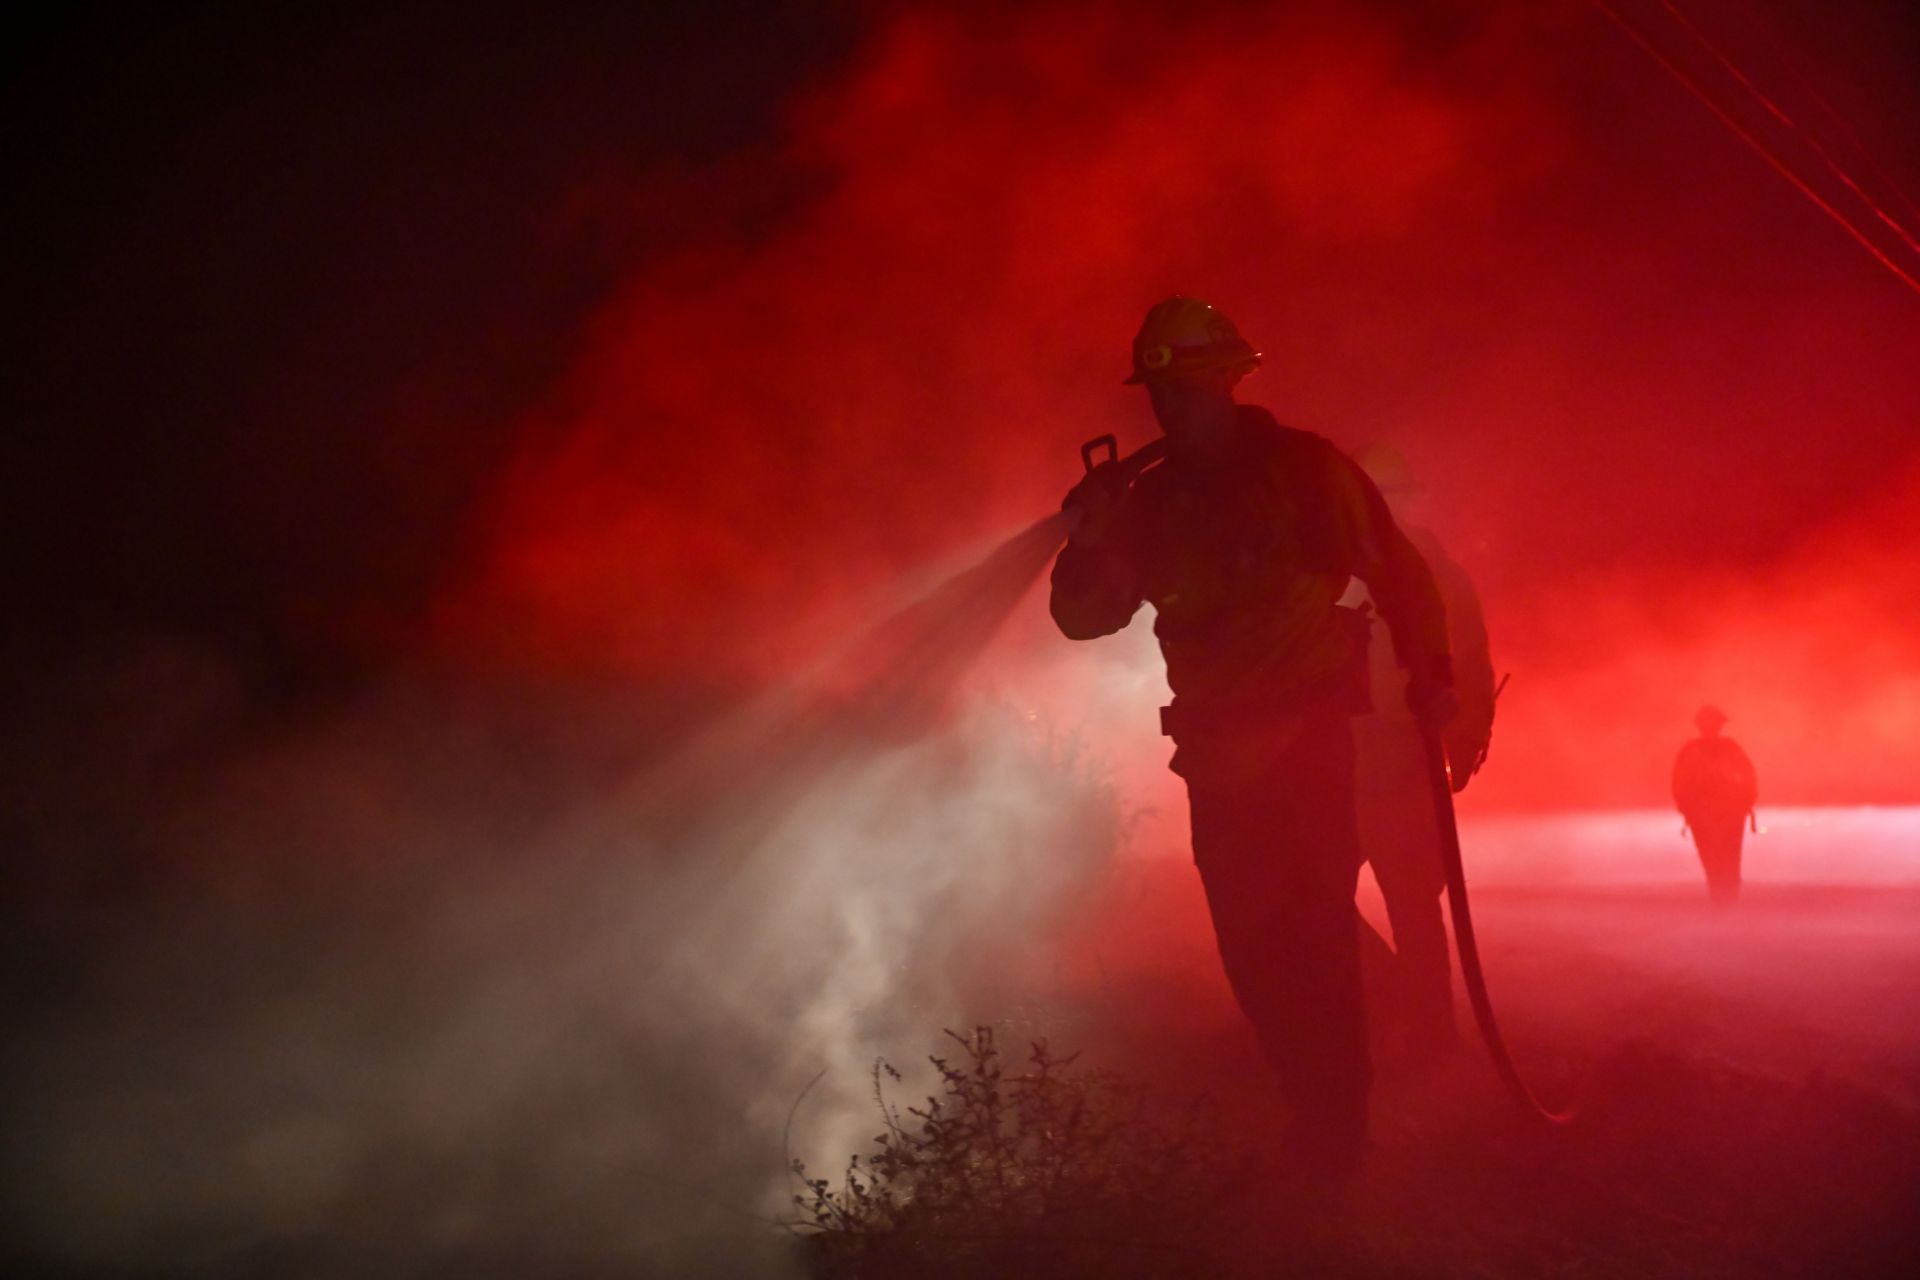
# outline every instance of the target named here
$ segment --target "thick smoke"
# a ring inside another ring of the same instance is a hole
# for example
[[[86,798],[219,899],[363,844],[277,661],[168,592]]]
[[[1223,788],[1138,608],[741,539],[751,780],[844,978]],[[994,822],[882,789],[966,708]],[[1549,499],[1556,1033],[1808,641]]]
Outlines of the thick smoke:
[[[792,137],[780,158],[814,194],[763,240],[694,246],[641,266],[505,482],[472,587],[451,597],[446,625],[458,639],[488,619],[560,661],[618,662],[637,670],[710,657],[709,636],[763,632],[844,589],[1053,507],[1076,469],[1074,445],[1106,429],[1142,436],[1142,405],[1119,387],[1131,325],[1149,300],[1176,287],[1217,297],[1254,333],[1272,335],[1277,371],[1295,365],[1289,333],[1324,329],[1336,263],[1352,264],[1413,239],[1429,253],[1427,225],[1469,225],[1554,151],[1554,137],[1527,104],[1528,73],[1468,84],[1435,77],[1393,23],[1316,11],[1230,10],[1195,18],[1127,6],[1046,8],[1032,14],[915,12],[886,26],[845,81],[793,107]]]
[[[1920,467],[1886,475],[1870,502],[1812,529],[1770,563],[1738,573],[1690,565],[1584,576],[1578,587],[1543,593],[1519,612],[1521,652],[1508,660],[1520,673],[1497,732],[1511,747],[1484,781],[1490,804],[1563,805],[1575,799],[1606,806],[1662,806],[1668,801],[1668,768],[1699,704],[1712,702],[1734,717],[1726,732],[1747,746],[1760,771],[1763,804],[1911,802],[1920,770],[1920,641],[1909,602],[1919,597]],[[1550,665],[1531,689],[1529,661]]]
[[[978,697],[933,732],[875,740],[850,721],[794,716],[791,689],[718,712],[685,745],[635,768],[633,728],[650,709],[628,696],[562,705],[526,687],[491,694],[402,681],[289,739],[235,738],[217,667],[176,651],[120,671],[102,712],[128,718],[170,703],[173,713],[98,778],[104,796],[173,764],[171,803],[145,806],[147,857],[166,859],[165,891],[145,894],[138,924],[107,908],[37,920],[28,941],[100,948],[8,1053],[14,1248],[87,1265],[163,1265],[213,1273],[449,1266],[503,1275],[549,1266],[634,1264],[716,1276],[780,1265],[787,1151],[829,1163],[868,1132],[866,1069],[879,1053],[910,1058],[945,1026],[993,1016],[1040,990],[1021,968],[1044,963],[1065,890],[1097,878],[1118,837],[1116,800],[1095,759],[1006,706]],[[211,743],[226,748],[182,771],[181,754]],[[97,873],[126,876],[130,851],[119,848]]]
[[[1152,431],[1137,393],[1117,385],[1131,324],[1149,301],[1176,288],[1217,300],[1269,353],[1246,395],[1349,446],[1383,438],[1403,447],[1429,488],[1428,517],[1481,582],[1502,668],[1517,671],[1503,732],[1583,747],[1506,755],[1477,802],[1507,806],[1638,803],[1696,704],[1719,698],[1742,727],[1800,753],[1780,769],[1795,800],[1909,795],[1914,761],[1897,712],[1912,663],[1896,601],[1914,563],[1899,520],[1917,403],[1908,360],[1920,317],[1909,297],[1590,6],[1181,8],[1064,5],[1016,13],[913,10],[880,26],[846,78],[793,104],[777,164],[804,196],[763,235],[698,241],[639,263],[562,389],[534,416],[483,525],[471,571],[441,597],[440,642],[571,668],[785,670],[832,632],[835,601],[989,531],[1045,513],[1074,476],[1076,442],[1109,429],[1136,442]]]

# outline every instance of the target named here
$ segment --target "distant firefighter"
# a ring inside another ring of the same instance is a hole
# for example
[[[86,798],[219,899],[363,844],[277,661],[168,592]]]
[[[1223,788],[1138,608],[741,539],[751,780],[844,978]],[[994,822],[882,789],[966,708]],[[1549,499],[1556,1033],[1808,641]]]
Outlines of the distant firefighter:
[[[1675,762],[1672,785],[1675,802],[1694,838],[1713,902],[1725,904],[1737,899],[1741,881],[1740,866],[1744,831],[1751,822],[1757,795],[1756,773],[1748,756],[1736,742],[1720,735],[1728,717],[1716,707],[1703,705],[1694,718],[1702,736],[1684,744]]]
[[[1448,939],[1441,900],[1444,883],[1441,840],[1430,792],[1422,731],[1400,695],[1405,679],[1383,634],[1370,647],[1373,714],[1355,719],[1356,781],[1361,849],[1373,866],[1391,927],[1394,953],[1385,1012],[1386,1042],[1413,1059],[1428,1059],[1451,1048],[1457,1039],[1452,997]],[[1453,658],[1459,713],[1442,731],[1455,790],[1461,790],[1487,754],[1494,714],[1494,679],[1487,631],[1479,598],[1466,571],[1445,552],[1436,536],[1415,522],[1424,494],[1400,451],[1388,444],[1360,449],[1355,458],[1374,481],[1403,530],[1429,566],[1443,598]],[[1356,582],[1346,602],[1365,600],[1363,585]]]

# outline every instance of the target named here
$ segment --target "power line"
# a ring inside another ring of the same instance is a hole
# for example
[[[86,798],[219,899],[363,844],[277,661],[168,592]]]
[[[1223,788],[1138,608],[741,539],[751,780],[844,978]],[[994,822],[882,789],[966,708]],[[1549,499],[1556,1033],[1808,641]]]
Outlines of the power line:
[[[1826,213],[1894,275],[1916,293],[1920,295],[1920,280],[1898,263],[1839,209],[1802,178],[1788,162],[1731,114],[1681,65],[1658,46],[1647,32],[1609,0],[1595,0],[1596,4],[1730,128],[1785,178]]]
[[[1694,23],[1670,0],[1660,0],[1662,7],[1770,114],[1790,131],[1800,137],[1820,158],[1835,177],[1852,192],[1914,253],[1920,254],[1920,243],[1847,173],[1812,132],[1796,123],[1783,109],[1750,78]]]
[[[1780,41],[1752,8],[1743,4],[1736,4],[1747,24],[1757,32],[1789,76],[1848,145],[1854,154],[1873,174],[1901,207],[1905,215],[1920,223],[1920,207],[1906,193],[1901,183],[1879,163],[1847,119],[1800,70]]]

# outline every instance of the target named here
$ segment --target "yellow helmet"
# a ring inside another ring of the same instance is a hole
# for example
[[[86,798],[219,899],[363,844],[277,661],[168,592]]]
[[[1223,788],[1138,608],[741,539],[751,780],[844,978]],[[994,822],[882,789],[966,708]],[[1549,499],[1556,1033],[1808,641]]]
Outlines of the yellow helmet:
[[[1230,319],[1201,300],[1175,294],[1150,308],[1133,343],[1133,369],[1125,384],[1173,380],[1189,374],[1226,369],[1248,372],[1259,365],[1262,355],[1243,339]]]

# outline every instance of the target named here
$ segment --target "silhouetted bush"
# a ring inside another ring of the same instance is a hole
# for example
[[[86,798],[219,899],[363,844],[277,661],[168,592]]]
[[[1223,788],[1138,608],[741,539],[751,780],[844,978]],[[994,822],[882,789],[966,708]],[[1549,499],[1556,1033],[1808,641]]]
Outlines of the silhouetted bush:
[[[1074,1057],[1055,1057],[1044,1042],[1033,1044],[1025,1070],[1009,1073],[988,1026],[967,1036],[947,1032],[961,1050],[959,1058],[930,1058],[941,1077],[941,1092],[903,1113],[886,1098],[885,1084],[902,1076],[883,1060],[874,1068],[874,1094],[885,1125],[868,1157],[853,1156],[840,1187],[808,1175],[803,1160],[792,1164],[808,1191],[794,1197],[816,1275],[827,1277],[1002,1275],[1176,1275],[1205,1273],[1201,1242],[1210,1241],[1252,1166],[1247,1149],[1223,1135],[1214,1112],[1204,1101],[1166,1104],[1106,1072],[1073,1069]]]

